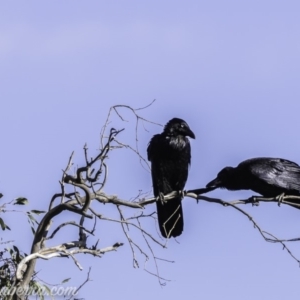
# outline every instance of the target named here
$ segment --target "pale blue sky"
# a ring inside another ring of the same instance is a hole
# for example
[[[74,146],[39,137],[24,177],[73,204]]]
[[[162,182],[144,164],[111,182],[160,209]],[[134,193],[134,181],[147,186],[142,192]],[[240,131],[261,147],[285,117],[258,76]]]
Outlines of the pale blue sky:
[[[192,142],[192,164],[186,188],[199,188],[215,177],[218,171],[226,165],[235,165],[247,158],[261,156],[283,157],[300,163],[299,115],[300,107],[300,3],[296,1],[216,1],[201,1],[3,1],[0,5],[0,60],[1,108],[0,129],[2,140],[0,163],[0,190],[8,201],[21,195],[30,199],[30,209],[46,209],[51,196],[60,190],[58,182],[72,150],[76,152],[75,163],[83,163],[82,148],[86,141],[93,156],[99,146],[99,134],[110,106],[117,104],[126,104],[138,107],[146,105],[156,98],[156,103],[142,114],[149,119],[164,125],[171,117],[180,117],[186,120],[197,137]],[[42,277],[55,284],[72,274],[74,286],[82,282],[88,269],[92,265],[92,280],[79,294],[86,299],[118,299],[204,299],[208,300],[299,299],[300,266],[278,245],[266,243],[246,218],[232,209],[213,204],[184,199],[185,230],[178,243],[171,239],[167,249],[156,249],[158,256],[177,261],[173,264],[160,263],[160,275],[173,280],[162,289],[154,277],[139,269],[132,269],[130,249],[128,245],[99,259],[87,256],[78,257],[84,268],[83,272],[78,271],[71,260],[63,259],[37,263]],[[139,189],[151,190],[151,175],[140,167],[138,160],[129,152],[116,153],[109,159],[110,177],[106,191],[128,199],[136,195]],[[244,207],[263,228],[281,238],[300,237],[300,212],[293,208],[262,203],[259,207]],[[32,235],[21,215],[11,215],[5,219],[13,231],[13,237],[22,249],[29,251]],[[119,227],[98,222],[97,236],[102,248],[116,242],[127,242]],[[141,152],[146,156],[147,145],[152,135],[161,131],[159,126],[148,126],[149,132],[141,131],[139,142]],[[228,200],[248,197],[251,192],[230,192],[221,190],[210,194]],[[77,231],[67,231],[53,243],[77,238]],[[121,136],[123,141],[132,141],[132,128],[128,128]],[[295,255],[300,258],[299,243],[289,244]],[[104,206],[104,213],[113,214],[110,206]],[[65,219],[60,217],[55,220],[55,226]],[[126,126],[118,121],[113,127]],[[155,234],[155,228],[146,227]],[[69,213],[65,218],[74,219]]]

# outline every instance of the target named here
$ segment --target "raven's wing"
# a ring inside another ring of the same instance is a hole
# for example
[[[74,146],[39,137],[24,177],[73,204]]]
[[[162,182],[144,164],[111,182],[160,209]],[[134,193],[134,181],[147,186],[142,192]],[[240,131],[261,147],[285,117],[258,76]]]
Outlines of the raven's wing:
[[[300,166],[297,164],[291,161],[279,158],[256,158],[258,159],[253,159],[243,162],[248,164],[248,168],[251,174],[258,179],[276,187],[292,191],[300,191]]]
[[[151,161],[151,170],[152,180],[153,186],[154,196],[158,196],[159,192],[166,193],[167,193],[167,189],[166,185],[168,184],[168,180],[166,180],[164,173],[164,167],[162,158],[163,152],[163,142],[162,135],[158,134],[153,136],[149,143],[147,150],[148,160]],[[172,190],[171,187],[169,192],[173,191]]]
[[[190,145],[185,149],[188,153],[186,154],[179,151],[170,146],[169,140],[165,136],[158,134],[153,136],[148,146],[147,150],[148,160],[151,161],[151,170],[153,186],[153,191],[156,198],[161,193],[165,195],[175,190],[182,190],[187,179],[188,171],[188,164],[190,160]],[[159,199],[156,203],[159,227],[162,234],[166,238],[171,236],[175,237],[181,234],[183,230],[183,213],[181,203],[181,197],[179,196],[163,204]]]
[[[187,180],[188,174],[189,165],[191,160],[191,147],[189,141],[187,140],[184,148],[180,150],[174,148],[170,146],[169,140],[164,136],[159,134],[153,136],[149,143],[147,150],[148,160],[151,161],[151,170],[155,197],[156,195],[157,197],[159,192],[163,192],[165,194],[169,193],[175,190],[183,190],[184,187]]]
[[[148,145],[147,152],[148,160],[151,161],[152,161],[155,156],[156,154],[157,156],[157,151],[159,151],[159,148],[160,134],[157,134],[153,136]]]

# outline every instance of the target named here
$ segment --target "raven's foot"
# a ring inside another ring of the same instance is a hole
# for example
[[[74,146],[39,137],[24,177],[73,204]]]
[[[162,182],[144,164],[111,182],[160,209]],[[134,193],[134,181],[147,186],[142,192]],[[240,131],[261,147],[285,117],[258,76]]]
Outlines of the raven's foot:
[[[260,203],[258,198],[260,197],[254,196],[253,196],[249,198],[251,200],[252,206],[259,206]]]
[[[182,190],[179,190],[178,193],[182,200],[185,196],[186,194],[186,191]]]
[[[275,197],[275,198],[278,202],[278,205],[279,207],[284,199],[285,193],[281,193],[281,194]]]
[[[167,201],[164,199],[164,194],[161,192],[159,192],[159,194],[157,198],[156,197],[156,201],[160,201],[163,206]]]

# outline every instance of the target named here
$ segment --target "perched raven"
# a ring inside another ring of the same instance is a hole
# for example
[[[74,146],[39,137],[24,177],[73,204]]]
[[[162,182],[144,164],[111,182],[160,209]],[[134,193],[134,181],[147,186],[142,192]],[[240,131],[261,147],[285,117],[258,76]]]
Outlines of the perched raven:
[[[157,213],[159,226],[162,236],[166,238],[179,236],[183,230],[183,215],[181,203],[181,196],[175,198],[168,201],[163,202],[163,196],[173,191],[183,191],[188,175],[188,170],[191,159],[191,149],[188,136],[194,139],[195,135],[184,120],[177,118],[173,118],[166,124],[162,133],[154,135],[150,142],[147,150],[148,156],[148,160],[151,161],[151,165],[153,188],[155,197],[161,197],[157,202]]]
[[[219,172],[216,178],[207,184],[207,187],[212,188],[225,188],[229,190],[251,190],[260,194],[265,197],[276,197],[283,194],[288,195],[300,196],[300,166],[297,164],[288,160],[277,158],[253,158],[242,162],[236,167],[226,167]],[[289,199],[289,202],[300,203],[295,200],[294,201]]]

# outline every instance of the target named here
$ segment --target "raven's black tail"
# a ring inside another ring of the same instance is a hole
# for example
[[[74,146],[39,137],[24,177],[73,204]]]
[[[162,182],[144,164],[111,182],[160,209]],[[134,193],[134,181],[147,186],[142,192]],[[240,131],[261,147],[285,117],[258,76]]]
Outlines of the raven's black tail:
[[[162,204],[160,200],[157,201],[157,211],[159,227],[161,232],[162,236],[166,238],[175,237],[180,236],[183,231],[184,222],[183,221],[183,214],[181,202],[181,197],[177,197]]]

